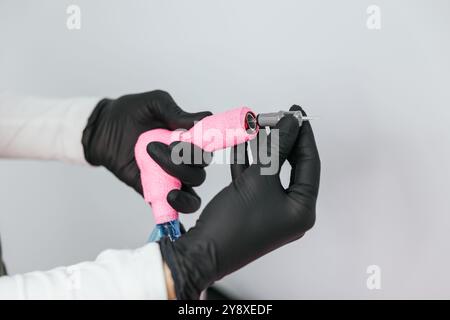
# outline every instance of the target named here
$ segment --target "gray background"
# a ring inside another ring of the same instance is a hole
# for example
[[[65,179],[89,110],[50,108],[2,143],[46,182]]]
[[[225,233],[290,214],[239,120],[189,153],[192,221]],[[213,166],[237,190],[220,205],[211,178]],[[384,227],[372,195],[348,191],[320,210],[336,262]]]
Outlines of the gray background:
[[[424,1],[240,1],[236,0],[152,1],[32,1],[0,0],[0,89],[44,96],[113,96],[159,88],[169,91],[184,109],[221,111],[235,106],[248,105],[261,112],[283,109],[294,103],[302,104],[309,113],[321,117],[313,124],[322,160],[323,172],[315,228],[301,240],[270,254],[223,280],[221,285],[236,296],[252,298],[450,298],[449,254],[450,244],[450,205],[448,200],[450,173],[449,85],[450,81],[450,1]],[[121,184],[103,169],[72,166],[59,163],[1,160],[0,165],[0,225],[6,259],[12,274],[90,260],[105,248],[134,248],[143,244],[153,223],[150,210],[132,190]],[[227,167],[218,165],[208,169],[208,181],[198,190],[205,203],[230,181]],[[66,29],[66,7],[72,3],[81,6],[83,27],[78,32]],[[368,290],[366,286],[366,267],[373,264],[380,265],[382,272],[382,290]],[[366,8],[372,4],[380,5],[382,29],[378,31],[368,30]],[[188,225],[192,225],[196,215],[182,220]]]

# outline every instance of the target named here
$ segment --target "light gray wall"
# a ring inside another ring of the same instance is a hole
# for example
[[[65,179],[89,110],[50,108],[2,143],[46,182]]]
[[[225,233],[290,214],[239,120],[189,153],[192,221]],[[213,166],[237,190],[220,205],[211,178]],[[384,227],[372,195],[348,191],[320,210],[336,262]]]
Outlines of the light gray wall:
[[[304,105],[309,113],[320,116],[313,124],[323,164],[322,180],[315,228],[302,239],[263,258],[224,280],[223,286],[240,297],[257,298],[450,298],[450,204],[448,198],[450,187],[450,35],[450,2],[446,0],[424,1],[389,0],[317,1],[206,0],[112,1],[73,0],[35,1],[0,0],[0,89],[47,96],[113,96],[158,88],[168,90],[186,110],[221,110],[246,104],[258,111],[280,110],[296,103]],[[143,244],[152,225],[151,212],[134,192],[119,183],[106,170],[51,163],[1,160],[0,165],[0,227],[6,259],[12,273],[43,269],[94,258],[101,250],[108,248],[133,248]],[[205,203],[230,181],[225,165],[208,168],[208,180],[199,190]],[[78,4],[82,12],[82,30],[69,32],[66,27],[66,9],[69,4]],[[369,291],[366,287],[366,267],[373,264],[380,265],[382,272],[382,290]],[[381,31],[368,30],[366,9],[371,3],[381,7]],[[183,219],[190,226],[195,217]]]

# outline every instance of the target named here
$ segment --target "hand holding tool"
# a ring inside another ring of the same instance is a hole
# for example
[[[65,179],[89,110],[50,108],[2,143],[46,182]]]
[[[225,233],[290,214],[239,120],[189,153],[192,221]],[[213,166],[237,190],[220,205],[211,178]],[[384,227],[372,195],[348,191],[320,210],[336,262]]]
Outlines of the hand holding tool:
[[[282,118],[267,137],[268,146],[274,143],[278,146],[277,174],[269,175],[261,175],[261,169],[266,166],[257,156],[251,165],[232,164],[233,182],[220,191],[205,207],[195,225],[176,241],[172,242],[167,238],[160,239],[160,247],[163,258],[174,276],[175,290],[178,299],[197,299],[202,291],[216,281],[270,252],[303,236],[315,224],[316,210],[316,202],[318,194],[321,164],[312,129],[309,122],[304,122],[300,129],[295,117],[287,116]],[[281,184],[279,173],[285,160],[291,164],[291,177],[287,189]],[[234,153],[235,159],[240,158],[244,149],[235,148],[239,151]],[[297,106],[293,106],[291,111],[302,110]],[[274,129],[278,130],[277,138],[273,135]]]
[[[215,151],[249,141],[257,135],[258,128],[255,114],[248,107],[242,107],[218,114],[207,116],[193,126],[190,130],[186,131],[159,129],[154,129],[141,134],[135,146],[135,157],[140,170],[144,199],[151,204],[157,227],[150,240],[156,240],[163,236],[168,236],[173,240],[179,237],[180,233],[179,229],[178,214],[170,205],[167,200],[168,193],[172,190],[181,188],[181,182],[164,171],[158,165],[147,153],[147,144],[157,141],[167,144],[177,141],[189,142],[209,152]]]
[[[141,178],[144,198],[152,207],[156,224],[156,228],[150,237],[150,241],[155,241],[167,235],[171,240],[175,240],[181,235],[177,211],[171,207],[167,200],[167,196],[171,190],[181,189],[181,182],[161,169],[155,161],[148,155],[147,148],[148,144],[155,141],[164,143],[168,145],[175,141],[189,142],[208,152],[212,152],[246,142],[256,137],[260,126],[275,126],[281,118],[289,114],[296,118],[301,126],[302,121],[312,119],[302,115],[301,111],[280,111],[276,113],[263,113],[256,116],[252,110],[246,107],[242,107],[206,117],[196,123],[189,131],[172,131],[164,129],[154,129],[141,134],[135,146],[135,156],[137,164],[141,172]]]

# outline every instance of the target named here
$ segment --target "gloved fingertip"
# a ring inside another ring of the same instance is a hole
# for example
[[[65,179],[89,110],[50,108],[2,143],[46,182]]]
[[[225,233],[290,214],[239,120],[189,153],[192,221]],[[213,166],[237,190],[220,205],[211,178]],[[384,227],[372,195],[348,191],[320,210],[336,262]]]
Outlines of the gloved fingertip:
[[[291,106],[289,110],[290,111],[301,111],[302,109],[302,107],[298,105],[295,104]]]
[[[178,145],[179,144],[184,142],[181,141],[175,141],[171,143],[170,142],[169,148],[172,149]]]
[[[179,190],[173,189],[175,190],[171,190],[167,195],[167,199],[168,203],[172,205],[172,203],[176,203],[178,196],[180,192]]]
[[[190,168],[189,166],[189,174],[187,174],[183,177],[184,178],[180,177],[178,178],[185,184],[192,187],[196,187],[201,185],[206,179],[206,172],[204,168],[191,166]]]
[[[171,120],[169,124],[169,128],[173,130],[181,128],[188,129],[189,129],[197,122],[208,116],[212,115],[212,113],[208,111],[204,111],[195,113],[187,113],[189,112],[182,111],[182,113],[177,115],[175,119],[171,119]]]
[[[212,112],[208,111],[202,111],[197,113],[196,113],[199,117],[203,118],[207,116],[211,116],[212,114]]]
[[[189,116],[193,121],[199,121],[208,116],[211,116],[212,114],[212,112],[208,111],[202,111],[200,112],[194,113],[190,113]]]
[[[167,145],[161,142],[159,142],[153,141],[155,142],[150,142],[147,146],[147,153],[153,158],[157,157],[163,152],[167,149]]]
[[[174,189],[169,192],[167,196],[167,201],[173,208],[179,212],[186,213],[192,213],[196,211],[200,208],[201,202],[200,198],[195,197],[195,196],[183,191]]]
[[[301,106],[297,105],[292,105],[289,110],[290,111],[301,111],[301,112],[303,116],[307,116],[306,112],[305,112]]]
[[[198,170],[195,170],[198,172],[198,176],[196,180],[193,185],[195,188],[195,186],[199,186],[204,183],[204,182],[206,179],[206,171],[202,168],[198,168]]]

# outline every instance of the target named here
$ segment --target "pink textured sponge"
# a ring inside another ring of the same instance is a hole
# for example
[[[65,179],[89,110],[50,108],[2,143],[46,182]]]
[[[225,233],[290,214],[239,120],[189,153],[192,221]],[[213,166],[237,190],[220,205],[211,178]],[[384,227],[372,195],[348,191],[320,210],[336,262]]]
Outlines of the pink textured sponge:
[[[154,129],[141,134],[135,146],[135,156],[141,175],[141,180],[143,188],[144,199],[151,204],[154,216],[157,224],[163,223],[174,220],[178,218],[178,213],[167,203],[167,195],[172,189],[181,189],[181,182],[168,174],[147,154],[147,145],[151,142],[155,141],[169,144],[175,141],[181,141],[190,142],[207,151],[211,152],[233,146],[250,140],[256,136],[257,130],[250,132],[247,131],[246,116],[249,112],[253,114],[252,110],[246,107],[242,107],[222,113],[209,116],[196,123],[189,131],[171,131],[164,129]]]

